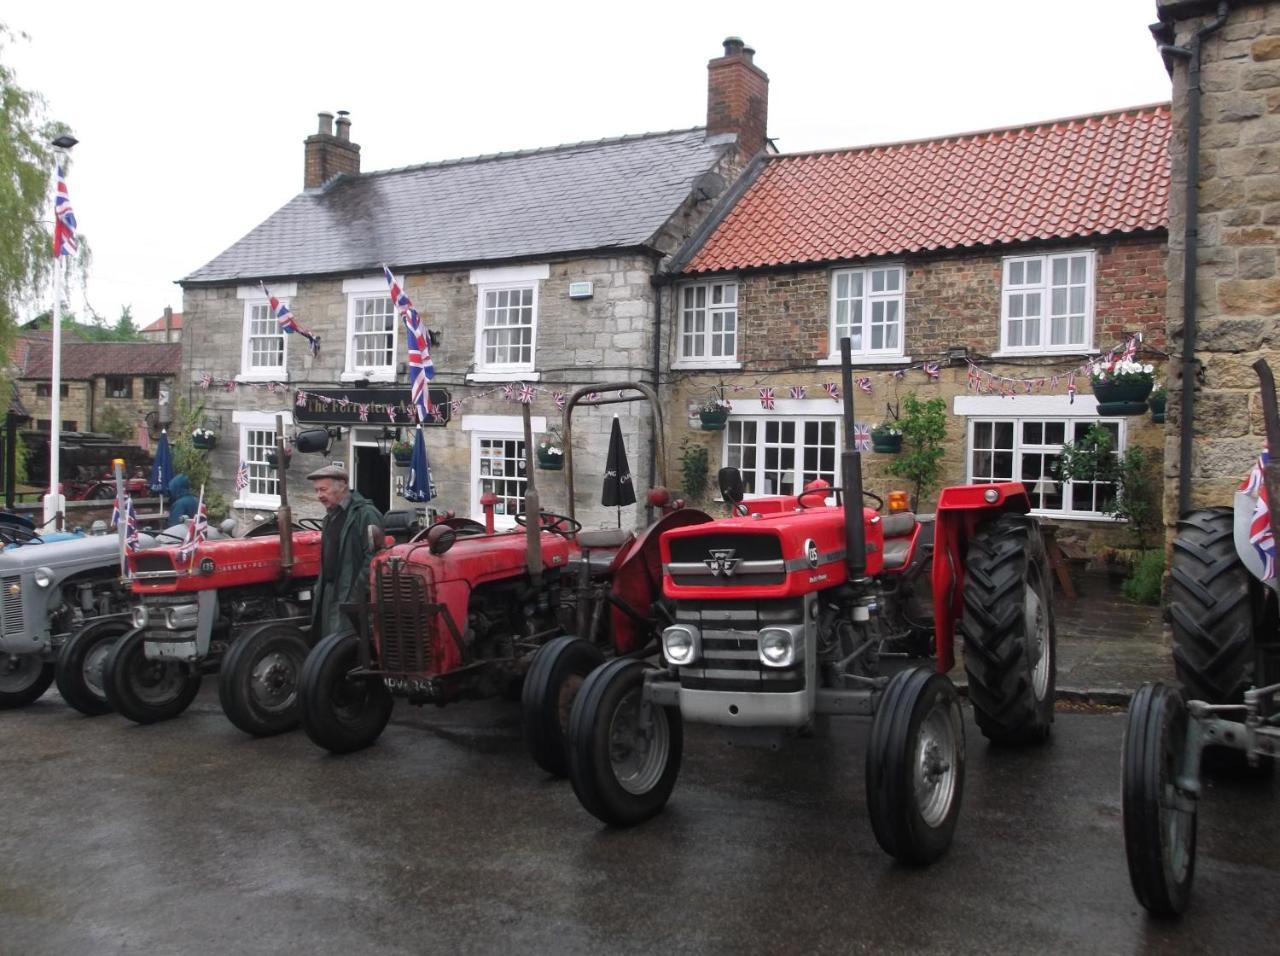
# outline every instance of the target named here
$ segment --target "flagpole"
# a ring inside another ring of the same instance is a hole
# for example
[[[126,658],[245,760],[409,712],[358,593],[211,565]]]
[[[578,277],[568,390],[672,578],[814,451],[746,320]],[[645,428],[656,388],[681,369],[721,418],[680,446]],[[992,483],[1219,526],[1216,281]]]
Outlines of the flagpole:
[[[65,499],[60,492],[61,366],[61,310],[64,246],[59,243],[61,223],[57,201],[62,192],[59,188],[61,177],[60,173],[71,148],[79,141],[65,132],[52,141],[55,152],[55,175],[59,181],[55,183],[54,233],[55,257],[53,272],[53,292],[51,356],[51,406],[49,490],[44,501],[42,526],[55,521],[55,530],[61,530],[61,517],[65,511]],[[74,231],[70,238],[74,244]],[[74,218],[70,223],[74,229]]]
[[[190,574],[193,568],[198,544],[196,537],[203,504],[203,498],[205,491],[205,485],[202,483],[196,512],[189,530],[191,546],[191,553],[188,568],[188,574]]]

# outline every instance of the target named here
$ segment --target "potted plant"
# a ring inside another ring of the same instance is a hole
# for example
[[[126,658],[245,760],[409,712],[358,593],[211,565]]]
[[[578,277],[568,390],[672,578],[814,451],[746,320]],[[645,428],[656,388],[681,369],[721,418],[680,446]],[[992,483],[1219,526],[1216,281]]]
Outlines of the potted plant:
[[[1064,445],[1057,464],[1057,479],[1065,481],[1107,482],[1114,490],[1099,500],[1099,510],[1118,521],[1125,521],[1138,549],[1145,550],[1160,534],[1163,520],[1156,464],[1144,448],[1132,445],[1122,454],[1117,453],[1113,436],[1107,429],[1095,424],[1079,439]]]
[[[724,384],[711,387],[711,395],[697,409],[703,430],[723,430],[732,407],[731,402],[724,397]]]
[[[902,433],[896,422],[883,422],[874,426],[871,430],[872,450],[879,453],[896,454],[900,452],[902,447]]]
[[[1147,401],[1154,384],[1154,369],[1152,365],[1122,359],[1092,367],[1090,374],[1091,383],[1098,402],[1098,415],[1140,415],[1147,411]]]
[[[217,437],[215,432],[209,428],[199,427],[192,428],[191,437],[193,447],[204,450],[212,450],[216,445]]]
[[[1148,404],[1152,414],[1152,421],[1157,424],[1163,424],[1165,421],[1167,394],[1165,386],[1161,385],[1152,392],[1148,400]]]
[[[413,443],[406,439],[399,439],[392,444],[391,449],[391,454],[396,465],[403,467],[408,467],[411,462],[413,451]]]
[[[553,427],[540,439],[535,447],[538,467],[543,470],[561,470],[563,466],[563,441],[558,429]]]

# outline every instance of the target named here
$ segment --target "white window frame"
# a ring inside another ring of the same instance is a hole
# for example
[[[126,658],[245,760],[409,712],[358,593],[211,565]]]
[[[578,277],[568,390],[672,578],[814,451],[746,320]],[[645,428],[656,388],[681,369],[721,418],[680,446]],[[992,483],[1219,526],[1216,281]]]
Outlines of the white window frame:
[[[471,269],[470,280],[476,292],[473,369],[467,376],[471,381],[505,381],[515,378],[537,382],[540,376],[536,371],[541,284],[549,278],[549,264]],[[526,290],[531,292],[530,347],[529,360],[525,362],[490,363],[485,361],[485,320],[489,293]]]
[[[372,382],[395,383],[400,363],[398,350],[400,319],[392,302],[385,276],[376,276],[344,280],[342,290],[347,300],[344,371],[340,374],[340,381],[345,383],[366,379]],[[391,308],[391,334],[390,365],[356,366],[354,343],[356,311],[358,302],[381,297]],[[404,276],[397,276],[396,280],[403,289],[405,281]]]
[[[806,482],[804,471],[804,430],[809,423],[833,423],[832,443],[830,447],[832,467],[827,479],[834,486],[839,484],[840,460],[843,439],[842,428],[842,415],[838,412],[819,415],[817,407],[820,403],[787,400],[788,409],[783,410],[751,409],[747,412],[739,412],[736,407],[726,424],[721,443],[721,460],[725,466],[734,465],[742,470],[745,487],[757,489],[744,494],[747,499],[799,493]],[[790,491],[770,490],[766,482],[771,473],[785,473],[783,468],[767,468],[767,452],[770,447],[788,447],[796,454],[792,466],[785,471],[793,473]],[[743,468],[739,456],[731,455],[731,443],[731,436],[735,427],[744,428],[750,423],[755,423],[757,431],[755,442],[755,465],[749,471]],[[796,440],[785,446],[766,443],[768,426],[777,422],[780,431],[786,424],[794,423],[796,429]],[[805,408],[805,414],[794,414],[797,408]],[[819,468],[814,474],[823,475],[823,471]]]
[[[475,520],[484,522],[484,512],[480,501],[482,480],[488,476],[481,474],[481,444],[483,440],[524,442],[523,422],[519,416],[481,415],[466,415],[462,419],[461,428],[469,436],[470,463],[468,483],[470,516]],[[514,516],[495,513],[495,529],[507,529],[515,526]],[[531,416],[531,429],[535,434],[545,432],[548,425],[544,416]],[[528,474],[524,478],[527,486]]]
[[[851,354],[861,364],[893,364],[911,361],[905,354],[906,327],[905,302],[906,269],[902,263],[881,263],[855,268],[843,268],[831,270],[829,290],[829,355],[825,364],[838,364],[840,360],[840,337],[837,330],[837,315],[840,302],[837,292],[840,278],[848,278],[851,285],[856,276],[862,281],[862,292],[860,296],[848,296],[846,301],[860,300],[862,305],[861,323],[861,347],[852,349]],[[898,342],[896,347],[872,348],[873,315],[878,304],[887,311],[892,303],[897,305]],[[895,291],[872,292],[875,273],[897,273],[898,287]]]
[[[1024,443],[1022,425],[1029,422],[1065,422],[1064,437],[1069,441],[1073,425],[1080,423],[1103,423],[1117,425],[1116,454],[1123,454],[1128,445],[1127,420],[1123,417],[1099,418],[1096,413],[1096,399],[1082,394],[1073,405],[1067,396],[1030,396],[1014,399],[986,396],[958,396],[955,400],[955,413],[966,418],[965,459],[966,482],[981,483],[989,479],[974,476],[973,459],[974,429],[977,422],[1011,422],[1013,427],[1012,474],[1018,477],[1021,473],[1020,463],[1022,454],[1051,454],[1062,446],[1058,443],[1034,445]],[[1027,490],[1032,500],[1032,514],[1048,518],[1077,521],[1113,522],[1117,520],[1099,511],[1078,511],[1071,509],[1046,509],[1038,507],[1039,497],[1032,484]],[[1068,505],[1072,501],[1071,485],[1069,481],[1063,489],[1063,502]]]
[[[243,303],[242,333],[242,353],[239,373],[234,376],[237,382],[288,382],[288,335],[278,328],[284,344],[281,367],[261,367],[251,365],[250,326],[253,307],[264,306],[270,311],[270,303],[259,286],[239,286],[237,290],[237,299]],[[280,302],[286,305],[296,296],[297,282],[278,282],[270,286],[272,292]]]
[[[740,368],[737,347],[741,340],[741,285],[735,277],[683,283],[675,287],[674,322],[674,333],[676,357],[672,368],[714,368],[733,369]],[[686,349],[686,337],[685,327],[687,310],[685,306],[686,293],[699,289],[705,290],[705,306],[699,310],[705,313],[704,329],[699,333],[690,333],[700,338],[703,349],[703,355],[688,355]],[[722,356],[710,356],[713,335],[724,334],[714,330],[715,316],[722,316],[730,312],[734,315],[733,354]],[[712,305],[716,287],[733,289],[733,302],[729,304],[722,301],[719,305]]]
[[[1001,288],[1000,350],[996,355],[1068,355],[1087,354],[1094,350],[1096,279],[1096,252],[1091,249],[1075,249],[1036,255],[1007,256],[1002,259]],[[1083,283],[1083,335],[1080,341],[1051,344],[1053,298],[1055,289],[1063,290],[1067,300],[1067,331],[1070,338],[1070,288],[1081,283],[1070,283],[1070,259],[1084,257],[1086,273]],[[1023,321],[1023,316],[1011,316],[1011,301],[1017,296],[1024,310],[1026,294],[1038,294],[1040,306],[1039,342],[1035,345],[1010,345],[1010,321]],[[1024,267],[1033,261],[1040,265],[1040,282],[1012,284],[1010,280],[1012,267],[1019,264]],[[1068,286],[1054,285],[1052,279],[1053,263],[1058,260],[1068,260]]]
[[[248,431],[269,431],[275,434],[276,426],[276,413],[255,411],[232,411],[232,423],[238,426],[238,456],[236,462],[236,469],[242,461],[250,464],[251,475],[255,463],[248,461]],[[256,493],[251,491],[252,485],[239,493],[239,497],[232,503],[234,508],[247,508],[276,509],[280,507],[280,496]]]

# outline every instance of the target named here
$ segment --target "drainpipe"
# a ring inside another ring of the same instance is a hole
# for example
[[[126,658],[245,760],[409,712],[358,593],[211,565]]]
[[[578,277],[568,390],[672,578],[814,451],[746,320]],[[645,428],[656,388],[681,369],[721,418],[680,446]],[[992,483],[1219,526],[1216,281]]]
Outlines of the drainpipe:
[[[661,403],[661,352],[662,300],[664,285],[663,278],[660,272],[660,260],[655,256],[650,284],[654,294],[654,325],[652,363],[653,388]],[[659,437],[657,433],[658,421],[657,409],[652,409],[651,414],[651,447],[655,452],[649,456],[649,465],[648,488],[657,487],[656,462]],[[653,523],[653,504],[646,499],[646,525]],[[661,476],[663,482],[668,481],[668,475]]]
[[[1166,45],[1160,47],[1160,53],[1185,59],[1188,64],[1186,119],[1187,133],[1184,242],[1182,400],[1179,425],[1180,432],[1178,509],[1180,517],[1191,511],[1191,483],[1196,366],[1197,300],[1198,198],[1201,92],[1200,66],[1203,39],[1225,25],[1229,8],[1228,0],[1220,0],[1215,19],[1198,29],[1192,38],[1189,48]]]

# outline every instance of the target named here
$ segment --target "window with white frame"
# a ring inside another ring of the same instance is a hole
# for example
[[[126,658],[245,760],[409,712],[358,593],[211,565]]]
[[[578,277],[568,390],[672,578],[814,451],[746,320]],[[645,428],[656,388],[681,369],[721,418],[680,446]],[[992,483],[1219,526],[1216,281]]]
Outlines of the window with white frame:
[[[905,335],[904,322],[904,293],[905,273],[901,265],[839,270],[832,272],[830,331],[830,353],[834,358],[840,355],[840,340],[847,336],[851,341],[851,351],[854,355],[891,358],[903,356]]]
[[[514,435],[475,434],[473,438],[472,463],[473,488],[472,511],[476,520],[483,520],[483,507],[479,497],[489,491],[498,496],[494,507],[496,527],[511,527],[514,523],[514,516],[524,510],[524,497],[527,480],[524,441]]]
[[[261,302],[247,302],[245,308],[245,326],[242,371],[247,374],[262,373],[282,373],[286,365],[286,353],[285,334],[271,310],[269,302],[265,300]]]
[[[1109,432],[1117,455],[1123,454],[1126,439],[1123,419],[1015,417],[973,417],[968,420],[968,478],[970,482],[1021,481],[1030,495],[1033,513],[1064,517],[1102,517],[1115,495],[1113,483],[1096,481],[1061,481],[1058,475],[1058,464],[1064,443],[1079,441],[1095,423]]]
[[[765,416],[754,418],[735,416],[726,423],[723,460],[725,465],[738,468],[743,476],[744,491],[747,496],[796,494],[810,481],[822,479],[835,486],[839,462],[839,418]]]
[[[683,285],[678,290],[678,363],[703,366],[735,364],[738,332],[738,287],[736,281],[718,281]]]
[[[490,371],[506,370],[519,371],[532,369],[534,364],[535,325],[537,292],[535,284],[483,287],[480,291],[477,342],[477,368]]]
[[[395,382],[397,366],[398,320],[384,276],[343,280],[343,291],[347,298],[347,327],[345,369],[340,378],[348,382],[364,378],[382,382]],[[397,279],[403,287],[404,278],[400,275]]]
[[[1003,265],[1001,348],[1002,352],[1075,352],[1092,349],[1095,257],[1093,251],[1074,251],[1065,253],[1005,258]]]
[[[278,475],[275,468],[268,464],[267,456],[275,447],[276,435],[274,427],[241,424],[240,429],[241,458],[247,465],[249,481],[248,487],[240,493],[242,501],[249,506],[260,506],[275,507],[279,505]]]

